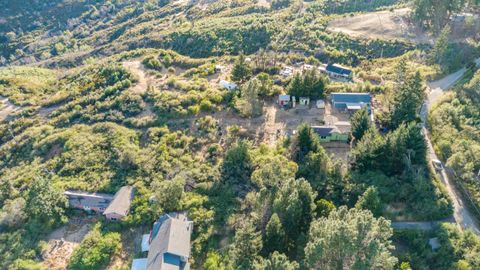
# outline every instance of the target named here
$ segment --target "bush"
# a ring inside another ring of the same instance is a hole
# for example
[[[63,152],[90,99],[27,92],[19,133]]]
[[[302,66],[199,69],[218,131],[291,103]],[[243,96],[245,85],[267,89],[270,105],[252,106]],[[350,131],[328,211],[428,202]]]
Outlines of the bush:
[[[75,249],[69,264],[68,269],[75,270],[81,270],[102,269],[109,261],[112,256],[121,250],[121,238],[119,233],[114,232],[102,233],[100,229],[100,225],[98,222],[82,241],[79,247]]]

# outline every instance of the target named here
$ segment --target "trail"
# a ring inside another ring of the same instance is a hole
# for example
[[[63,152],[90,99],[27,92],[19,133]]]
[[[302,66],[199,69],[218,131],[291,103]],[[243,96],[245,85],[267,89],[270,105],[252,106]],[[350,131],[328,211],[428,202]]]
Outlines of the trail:
[[[7,118],[10,114],[15,112],[21,108],[15,105],[11,102],[7,98],[0,96],[0,121],[2,121]]]
[[[129,90],[133,92],[140,95],[144,95],[146,93],[148,86],[152,84],[147,77],[146,72],[144,67],[140,61],[129,61],[121,63],[125,68],[136,75],[138,79],[137,83]],[[155,117],[155,114],[152,109],[151,104],[145,102],[145,110],[137,117]]]

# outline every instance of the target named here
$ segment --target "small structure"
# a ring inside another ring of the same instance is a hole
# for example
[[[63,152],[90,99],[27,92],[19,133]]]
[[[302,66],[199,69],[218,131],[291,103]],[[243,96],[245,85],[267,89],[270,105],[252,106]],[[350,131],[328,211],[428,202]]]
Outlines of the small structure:
[[[323,100],[317,100],[316,103],[316,107],[319,109],[325,109],[325,101]]]
[[[162,215],[154,224],[150,233],[149,243],[148,257],[141,259],[133,259],[131,270],[189,270],[190,266],[188,260],[190,256],[190,239],[193,228],[193,223],[188,220],[185,213],[172,213]]]
[[[308,106],[310,103],[310,98],[308,97],[300,97],[299,100],[299,104],[302,105]]]
[[[353,79],[353,71],[350,69],[337,64],[327,64],[329,65],[319,67],[319,70],[324,73],[333,78]]]
[[[278,102],[279,106],[283,107],[291,105],[290,104],[290,95],[284,94],[280,94],[278,98]]]
[[[222,71],[224,68],[224,66],[220,65],[215,65],[215,72],[222,72]]]
[[[127,216],[130,210],[131,202],[133,200],[134,192],[134,188],[131,186],[123,186],[115,195],[112,201],[103,213],[106,218],[113,221],[120,220]]]
[[[103,213],[113,200],[114,196],[110,194],[100,193],[91,193],[80,191],[68,190],[64,192],[64,193],[67,198],[69,202],[69,207],[89,211],[93,211],[99,213]]]
[[[225,89],[230,90],[234,90],[239,86],[235,83],[224,80],[220,80],[219,83],[220,86]]]
[[[345,133],[343,133],[335,126],[313,126],[312,128],[314,132],[318,134],[320,138],[320,142],[324,143],[327,142],[337,141],[342,142],[348,142],[349,135]]]
[[[293,67],[287,66],[282,70],[280,71],[280,75],[285,76],[283,77],[288,77],[292,75],[294,70],[293,71]]]
[[[336,109],[343,110],[347,110],[351,112],[359,110],[367,106],[369,112],[371,112],[371,97],[370,93],[332,93],[331,98],[333,106]]]

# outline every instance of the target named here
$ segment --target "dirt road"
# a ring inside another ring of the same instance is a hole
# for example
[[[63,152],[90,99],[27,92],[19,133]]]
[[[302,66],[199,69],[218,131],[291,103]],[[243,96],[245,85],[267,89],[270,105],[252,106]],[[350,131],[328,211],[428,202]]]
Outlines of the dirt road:
[[[137,76],[138,80],[138,81],[132,89],[133,92],[138,94],[142,94],[146,92],[148,85],[148,81],[146,76],[144,67],[143,66],[140,61],[131,61],[129,62],[123,62],[123,66],[131,72],[135,74]]]
[[[428,83],[430,92],[428,94],[421,112],[421,116],[423,123],[423,133],[428,145],[428,156],[430,164],[432,159],[438,159],[438,157],[434,151],[429,135],[428,131],[425,126],[428,114],[428,111],[435,102],[437,102],[439,97],[459,80],[464,74],[466,70],[465,68],[449,75],[442,79]],[[446,168],[439,173],[441,180],[445,186],[452,200],[454,208],[454,218],[457,224],[463,229],[472,229],[475,233],[480,234],[480,227],[474,217],[466,206],[464,199],[453,183],[453,181],[446,172],[450,168]],[[477,65],[480,65],[480,58],[476,60]]]

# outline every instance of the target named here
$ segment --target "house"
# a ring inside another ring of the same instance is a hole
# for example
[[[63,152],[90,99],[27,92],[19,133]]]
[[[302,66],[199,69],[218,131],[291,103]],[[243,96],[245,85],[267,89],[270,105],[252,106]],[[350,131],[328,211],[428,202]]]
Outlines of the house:
[[[115,195],[112,201],[103,213],[106,218],[113,221],[120,220],[127,216],[130,210],[131,203],[133,199],[134,195],[134,188],[131,186],[123,186]]]
[[[299,104],[302,105],[308,106],[310,103],[310,98],[306,97],[300,97],[299,100]]]
[[[147,258],[138,259],[134,259],[132,263],[132,270],[189,270],[190,266],[188,260],[190,256],[190,239],[193,228],[193,222],[189,221],[185,213],[171,213],[162,215],[154,224],[150,233]]]
[[[235,90],[238,86],[238,85],[232,82],[229,82],[224,80],[220,80],[219,83],[220,87],[221,87],[228,90]]]
[[[333,78],[335,78],[352,79],[353,75],[353,71],[350,69],[337,64],[327,64],[329,65],[319,67],[319,70]]]
[[[317,100],[316,103],[316,107],[319,109],[325,109],[325,101],[323,100]]]
[[[283,77],[288,77],[292,75],[294,70],[293,71],[293,67],[287,66],[282,70],[280,71],[280,75],[285,76]]]
[[[284,94],[280,94],[282,95],[279,95],[278,100],[278,104],[282,107],[291,105],[290,104],[290,95]]]
[[[320,138],[320,142],[324,143],[325,142],[330,142],[335,141],[348,143],[349,136],[348,133],[343,133],[335,126],[312,126],[313,131],[317,134],[318,134]]]
[[[367,106],[369,112],[371,112],[371,101],[372,99],[370,93],[331,93],[331,100],[334,108],[340,110],[346,110],[351,112],[359,110]]]
[[[64,193],[67,198],[69,202],[69,207],[89,211],[93,211],[99,213],[103,213],[113,200],[114,196],[110,194],[100,193],[91,193],[80,191],[68,190],[64,192]]]

